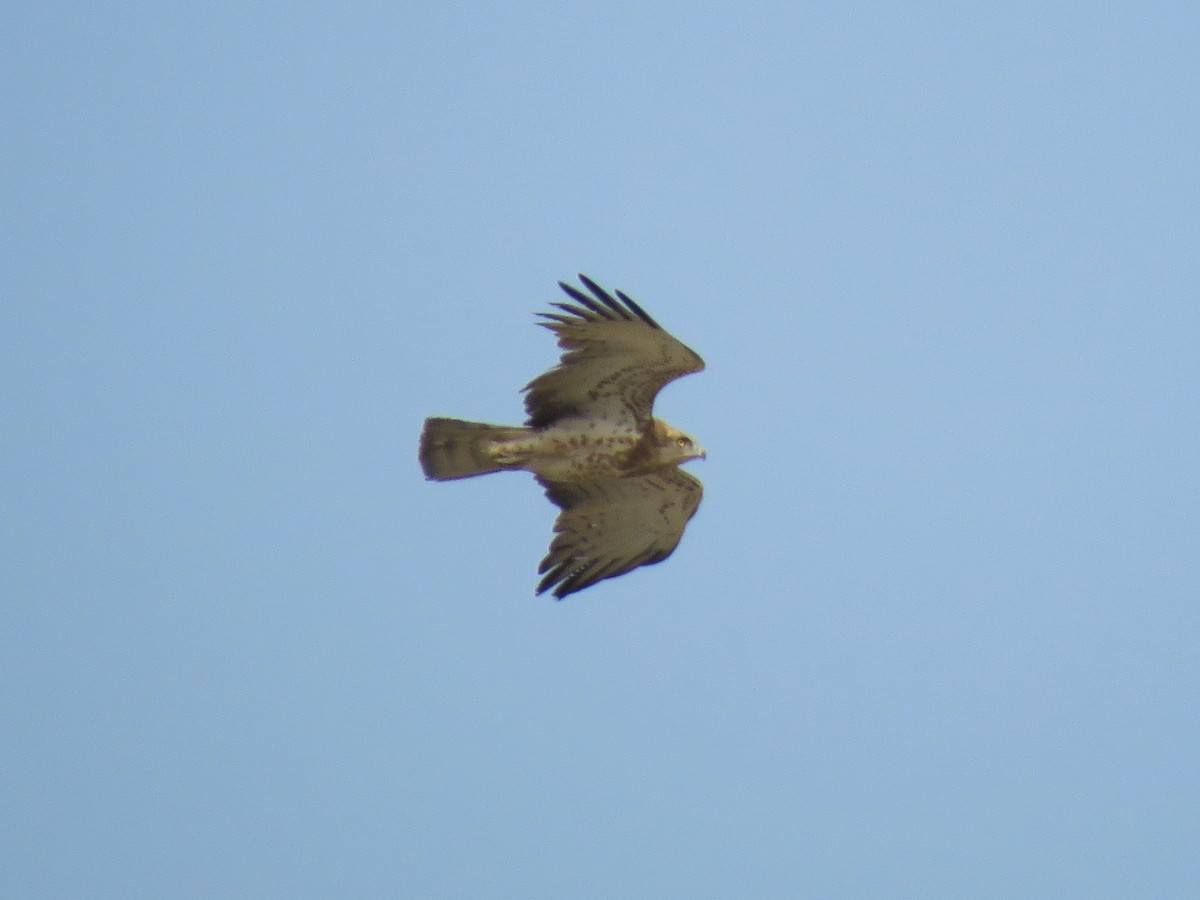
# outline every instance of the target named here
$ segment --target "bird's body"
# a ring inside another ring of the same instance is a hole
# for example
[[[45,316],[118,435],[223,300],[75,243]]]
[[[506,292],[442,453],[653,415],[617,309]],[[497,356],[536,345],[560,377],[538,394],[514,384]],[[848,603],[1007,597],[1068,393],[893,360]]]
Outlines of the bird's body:
[[[427,477],[437,480],[452,480],[507,469],[529,470],[543,480],[555,482],[579,482],[608,477],[617,478],[646,473],[663,466],[680,463],[679,447],[693,448],[691,438],[659,420],[652,420],[647,427],[639,428],[573,418],[542,427],[511,427],[444,418],[429,418],[423,431],[421,459]]]
[[[525,388],[528,419],[526,426],[491,425],[448,418],[427,418],[421,437],[419,458],[427,478],[447,481],[509,469],[531,471],[562,511],[555,526],[556,536],[538,572],[545,574],[537,592],[553,587],[558,598],[601,580],[665,558],[673,551],[701,500],[701,484],[677,465],[705,454],[689,436],[650,415],[655,395],[667,381],[704,368],[702,359],[662,329],[632,299],[617,291],[618,302],[592,281],[580,275],[591,296],[559,282],[576,304],[554,303],[562,312],[541,314],[565,351],[559,365],[535,379]]]

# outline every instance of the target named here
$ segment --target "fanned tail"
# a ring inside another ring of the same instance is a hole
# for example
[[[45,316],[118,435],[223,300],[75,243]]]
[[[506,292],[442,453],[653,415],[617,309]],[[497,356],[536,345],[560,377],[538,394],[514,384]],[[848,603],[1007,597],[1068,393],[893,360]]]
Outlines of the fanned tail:
[[[450,480],[470,477],[515,467],[511,460],[497,461],[494,446],[497,442],[519,440],[527,429],[494,425],[447,418],[427,418],[420,438],[419,459],[426,478],[436,480]]]

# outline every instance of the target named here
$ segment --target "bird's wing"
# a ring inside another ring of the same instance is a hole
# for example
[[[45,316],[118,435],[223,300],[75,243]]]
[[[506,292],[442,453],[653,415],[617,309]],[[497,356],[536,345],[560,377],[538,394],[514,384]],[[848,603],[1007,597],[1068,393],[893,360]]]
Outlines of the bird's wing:
[[[702,358],[659,326],[634,300],[618,290],[615,298],[582,274],[579,278],[591,295],[561,281],[559,285],[575,303],[553,303],[559,312],[543,313],[542,325],[553,331],[563,352],[559,364],[529,383],[524,390],[528,425],[541,427],[568,417],[604,418],[611,422],[644,425],[651,417],[654,398],[664,385],[680,376],[704,369]]]
[[[581,483],[550,482],[539,478],[549,499],[561,508],[550,549],[537,571],[544,576],[536,589],[539,594],[553,587],[553,595],[560,599],[602,580],[666,559],[676,548],[691,517],[695,514],[703,494],[700,480],[676,468],[669,468],[637,477],[600,479]]]

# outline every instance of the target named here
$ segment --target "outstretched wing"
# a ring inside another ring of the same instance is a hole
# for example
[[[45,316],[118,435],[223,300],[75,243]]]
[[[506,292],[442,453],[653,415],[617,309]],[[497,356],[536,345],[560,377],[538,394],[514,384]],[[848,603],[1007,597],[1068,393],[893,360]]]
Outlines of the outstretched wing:
[[[562,281],[559,285],[575,303],[552,303],[560,312],[540,313],[547,320],[539,323],[553,331],[564,352],[557,366],[527,384],[525,403],[529,426],[543,427],[564,418],[580,416],[641,425],[650,419],[655,395],[670,380],[704,369],[703,359],[659,326],[634,300],[618,290],[615,298],[581,273],[579,278],[592,296]]]
[[[536,588],[539,594],[553,587],[553,595],[560,599],[597,582],[667,558],[677,546],[687,524],[699,506],[703,492],[700,480],[674,467],[643,476],[594,480],[582,483],[551,482],[540,479],[548,498],[562,509],[553,528],[556,533],[549,550],[537,571],[545,576]]]

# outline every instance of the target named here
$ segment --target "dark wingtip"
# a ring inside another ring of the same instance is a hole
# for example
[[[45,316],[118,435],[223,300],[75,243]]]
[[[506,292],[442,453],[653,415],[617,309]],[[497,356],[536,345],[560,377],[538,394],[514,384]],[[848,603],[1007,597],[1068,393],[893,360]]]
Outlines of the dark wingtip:
[[[602,287],[583,273],[579,273],[580,280],[600,302],[626,320],[631,320],[630,313]]]
[[[568,561],[563,560],[553,561],[548,557],[539,565],[538,574],[545,574],[536,587],[535,594],[539,596],[549,590],[557,601],[580,589],[572,584],[572,578],[568,570]]]
[[[661,330],[661,326],[635,301],[621,290],[615,290],[616,299],[596,282],[584,273],[578,273],[578,277],[581,283],[593,293],[595,297],[626,320],[632,320],[631,313],[651,327]],[[575,294],[570,288],[560,281],[560,286],[569,293]]]
[[[628,312],[621,307],[608,292],[594,281],[581,274],[579,279],[591,293],[601,308],[607,310],[606,314],[614,313],[621,318],[628,319]]]
[[[637,303],[630,297],[624,293],[618,290],[617,295],[634,313],[648,325],[654,328],[662,330],[660,325]]]
[[[609,297],[606,302],[601,291],[600,301],[587,295],[571,284],[559,281],[560,288],[570,297],[599,317],[610,320],[614,318],[612,311],[614,310],[623,316],[626,315],[620,308],[615,306]],[[589,317],[576,309],[573,313],[583,318]],[[563,304],[551,304],[559,307]]]

